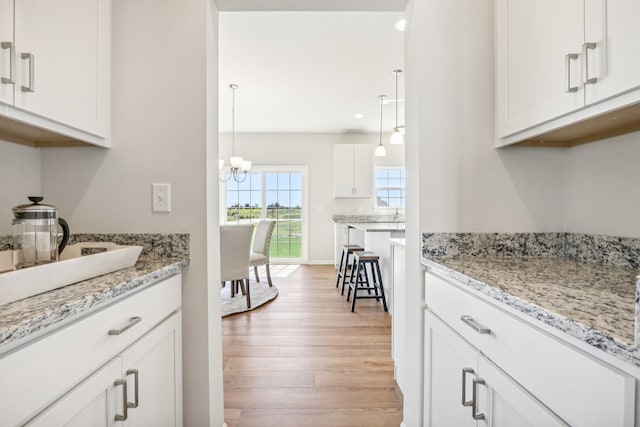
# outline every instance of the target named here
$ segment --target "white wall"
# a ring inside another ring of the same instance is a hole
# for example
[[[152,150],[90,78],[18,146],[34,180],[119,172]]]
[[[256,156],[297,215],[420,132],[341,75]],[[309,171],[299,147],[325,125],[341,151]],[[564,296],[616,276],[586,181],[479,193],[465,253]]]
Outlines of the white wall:
[[[30,203],[26,197],[41,195],[41,175],[40,171],[41,165],[41,154],[39,149],[0,140],[0,235],[12,235],[12,230],[11,226],[13,217],[12,208],[18,205]],[[42,194],[45,198],[44,203],[56,205],[56,201]]]
[[[191,263],[183,272],[183,340],[184,424],[188,426],[222,426],[223,419],[221,333],[217,254],[218,234],[207,226],[218,223],[217,185],[208,180],[206,170],[209,159],[217,159],[217,100],[208,100],[206,96],[215,97],[217,92],[216,17],[213,23],[208,0],[129,0],[113,2],[112,115],[112,149],[86,147],[43,149],[42,162],[43,193],[56,204],[74,232],[183,232],[191,234]],[[151,213],[151,186],[153,182],[171,182],[172,211],[168,214]]]
[[[374,213],[374,199],[333,199],[333,145],[342,143],[359,144],[378,144],[379,134],[346,134],[324,133],[301,134],[295,133],[283,133],[245,134],[236,134],[236,154],[251,160],[255,166],[276,166],[307,165],[309,169],[309,211],[310,215],[309,226],[309,263],[333,262],[334,252],[334,224],[331,216],[340,213]],[[390,135],[383,135],[383,142],[387,150],[387,157],[375,157],[375,165],[384,166],[404,166],[404,145],[390,146],[388,142]],[[221,154],[228,165],[231,150],[231,134],[223,134],[221,140]]]
[[[630,134],[579,146],[568,149],[565,174],[564,230],[568,232],[587,233],[632,237],[636,238],[640,236],[640,132]]]
[[[423,342],[422,335],[424,291],[422,270],[419,264],[421,232],[436,231],[464,232],[557,231],[563,226],[563,168],[564,154],[562,150],[527,148],[494,149],[493,80],[493,6],[492,0],[466,1],[410,0],[407,8],[408,28],[406,49],[407,137],[407,171],[410,199],[407,211],[407,266],[406,321],[408,326],[405,353],[408,371],[416,373],[408,380],[405,395],[405,426],[422,425],[422,376]],[[439,40],[425,49],[424,40]]]

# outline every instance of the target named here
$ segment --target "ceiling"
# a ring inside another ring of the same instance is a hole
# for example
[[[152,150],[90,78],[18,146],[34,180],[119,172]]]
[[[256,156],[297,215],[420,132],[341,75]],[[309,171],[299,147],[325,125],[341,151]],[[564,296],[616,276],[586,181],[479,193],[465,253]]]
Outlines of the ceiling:
[[[403,17],[401,12],[292,12],[220,12],[219,17],[219,68],[220,130],[228,133],[231,129],[232,91],[228,84],[237,83],[235,123],[236,132],[379,132],[380,116],[378,95],[385,94],[391,102],[385,104],[383,111],[384,132],[391,132],[395,121],[395,77],[392,70],[403,69],[404,33],[396,30],[394,24]],[[399,124],[404,123],[403,106],[404,74],[399,74]],[[372,4],[389,4],[395,1],[365,1]],[[234,0],[217,0],[221,3],[230,3]],[[359,119],[354,117],[358,112],[365,116]],[[247,1],[235,0],[236,3],[252,3]],[[275,1],[262,3],[284,3]]]
[[[217,0],[216,2],[220,11],[404,11],[408,0]]]

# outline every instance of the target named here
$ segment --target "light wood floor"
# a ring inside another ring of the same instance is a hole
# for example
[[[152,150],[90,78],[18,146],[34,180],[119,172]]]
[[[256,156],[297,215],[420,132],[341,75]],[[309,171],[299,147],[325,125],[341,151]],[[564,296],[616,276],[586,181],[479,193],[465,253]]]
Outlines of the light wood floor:
[[[355,314],[335,286],[336,271],[332,266],[300,266],[287,277],[274,277],[273,283],[279,288],[279,296],[273,301],[250,312],[233,315],[222,319],[224,368],[225,419],[228,427],[298,427],[332,426],[347,427],[399,426],[402,420],[402,399],[396,389],[391,356],[391,330],[390,317],[376,300],[358,299]]]

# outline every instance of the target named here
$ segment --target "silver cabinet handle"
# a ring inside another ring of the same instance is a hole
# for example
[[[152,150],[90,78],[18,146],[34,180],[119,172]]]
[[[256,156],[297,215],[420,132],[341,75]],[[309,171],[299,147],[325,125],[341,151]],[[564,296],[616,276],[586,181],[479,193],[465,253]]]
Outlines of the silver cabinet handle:
[[[460,318],[462,321],[477,332],[481,334],[491,334],[491,329],[487,328],[486,328],[481,325],[470,316],[468,315],[462,315]]]
[[[115,416],[115,420],[118,421],[122,421],[127,420],[128,416],[128,409],[127,400],[128,402],[127,393],[127,383],[126,379],[119,379],[114,382],[114,386],[122,386],[123,388],[123,415],[117,414]]]
[[[472,406],[473,402],[473,400],[466,400],[466,377],[467,373],[474,374],[474,370],[471,368],[463,368],[462,371],[462,405],[465,406]]]
[[[477,385],[480,384],[484,385],[485,381],[480,378],[475,378],[471,381],[473,382],[472,393],[472,415],[473,419],[477,420],[481,420],[485,418],[485,415],[482,413],[478,413],[478,409],[477,407],[478,403],[477,394]]]
[[[9,77],[2,77],[0,81],[4,84],[15,84],[14,77],[15,71],[14,54],[14,50],[15,44],[11,42],[0,42],[0,48],[5,49],[9,49]]]
[[[130,369],[126,371],[126,375],[128,376],[132,374],[134,375],[134,402],[132,403],[127,401],[127,407],[130,408],[137,408],[139,404],[139,373],[138,369]]]
[[[138,316],[134,317],[131,317],[128,324],[120,329],[110,329],[108,333],[110,335],[119,335],[125,332],[132,327],[138,323],[141,322],[142,318]]]
[[[34,54],[30,53],[22,53],[21,56],[22,60],[28,59],[29,63],[29,82],[28,86],[21,86],[21,90],[24,92],[35,92],[35,58]]]
[[[578,60],[578,54],[572,53],[568,53],[570,54],[565,55],[565,69],[566,83],[566,87],[565,92],[569,93],[570,92],[578,92],[578,86],[571,86],[571,60]]]
[[[583,46],[583,52],[585,67],[585,84],[593,84],[597,82],[597,77],[589,77],[589,58],[588,54],[589,50],[595,50],[597,45],[594,43],[584,43]]]

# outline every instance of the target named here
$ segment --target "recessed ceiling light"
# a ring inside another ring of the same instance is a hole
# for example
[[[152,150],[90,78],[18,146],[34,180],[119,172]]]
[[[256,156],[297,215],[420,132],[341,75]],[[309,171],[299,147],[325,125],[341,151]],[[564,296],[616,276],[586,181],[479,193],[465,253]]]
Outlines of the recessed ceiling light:
[[[399,31],[405,31],[406,27],[406,21],[404,18],[395,22],[395,28]]]
[[[360,113],[358,113],[354,115],[354,118],[359,119],[360,119],[364,118],[364,114]]]

